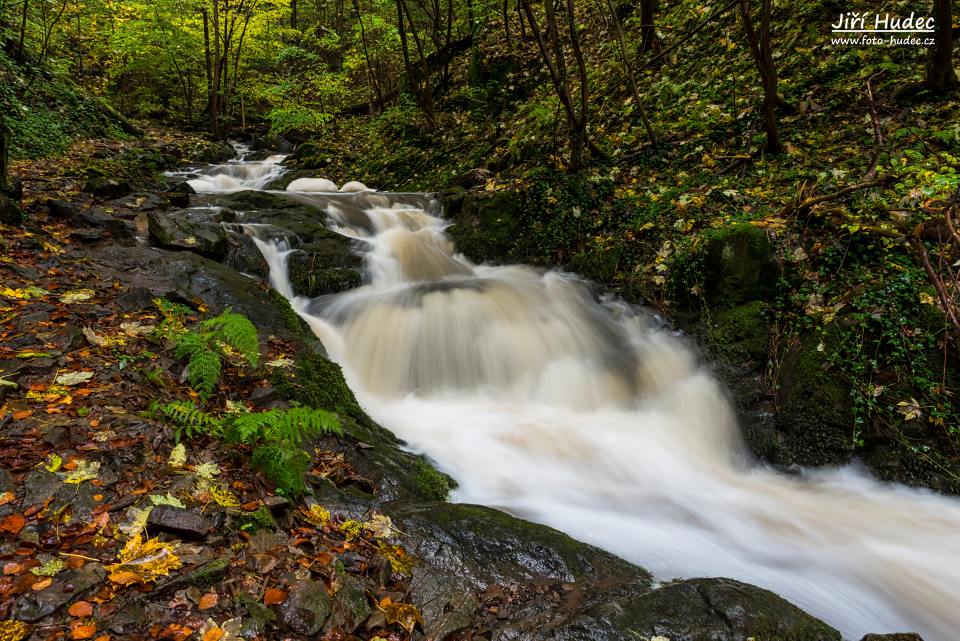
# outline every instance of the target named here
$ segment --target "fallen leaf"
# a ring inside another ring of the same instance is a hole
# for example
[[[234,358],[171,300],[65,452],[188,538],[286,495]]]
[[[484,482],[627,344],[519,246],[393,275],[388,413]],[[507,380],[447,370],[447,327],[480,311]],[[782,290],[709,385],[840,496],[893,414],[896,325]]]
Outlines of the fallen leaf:
[[[148,583],[168,574],[170,570],[178,568],[183,564],[180,559],[174,552],[175,548],[174,544],[162,542],[157,537],[143,541],[140,534],[136,534],[124,547],[119,554],[119,563],[105,567],[111,573],[107,576],[111,581],[125,586],[136,582]]]
[[[272,588],[267,590],[264,596],[264,604],[269,606],[281,603],[285,601],[287,597],[287,592],[276,588]]]
[[[219,599],[217,594],[213,592],[204,594],[199,601],[198,606],[200,610],[206,610],[211,608],[217,605]]]
[[[99,473],[100,463],[95,461],[91,462],[82,459],[77,461],[75,469],[67,473],[62,475],[65,483],[78,484],[88,480],[96,479]]]
[[[378,607],[383,611],[388,624],[399,623],[408,633],[412,632],[417,623],[424,624],[422,616],[415,606],[408,604],[393,603],[389,598],[382,600]]]
[[[184,503],[169,493],[164,496],[158,495],[151,495],[149,498],[151,502],[154,506],[161,505],[166,505],[182,509],[186,507]]]
[[[25,524],[26,518],[21,514],[14,513],[7,516],[0,520],[0,531],[14,535],[18,534]]]
[[[47,577],[32,584],[31,589],[35,591],[40,591],[50,586],[53,580],[52,577]]]
[[[51,577],[55,576],[65,569],[67,566],[65,561],[59,558],[55,558],[47,561],[38,567],[35,567],[30,570],[33,575],[40,576]]]
[[[90,380],[93,376],[93,372],[83,371],[76,371],[58,375],[55,380],[56,383],[65,386],[73,386]]]
[[[0,638],[4,641],[20,641],[26,637],[30,630],[29,626],[23,622],[11,620],[0,621]]]
[[[5,505],[15,500],[15,494],[11,491],[6,491],[0,495],[0,506]]]
[[[3,570],[3,575],[12,575],[17,574],[21,572],[23,568],[21,564],[14,562],[9,562],[4,565]]]
[[[77,640],[90,639],[96,634],[97,630],[95,625],[83,624],[72,628],[71,633],[71,639]]]
[[[69,607],[68,612],[71,616],[80,618],[92,616],[93,612],[93,605],[89,602],[80,600],[76,602]]]
[[[85,288],[83,289],[79,289],[66,292],[60,296],[60,301],[67,304],[71,304],[88,300],[94,296],[94,290]]]
[[[175,468],[179,468],[185,466],[187,455],[185,447],[183,443],[178,443],[173,449],[168,460],[168,465]]]
[[[138,322],[128,322],[120,324],[121,329],[128,335],[132,337],[137,337],[149,334],[155,329],[155,325],[142,325]]]
[[[12,416],[14,420],[21,420],[26,418],[32,415],[34,413],[30,410],[19,410],[21,411],[14,412]]]
[[[203,634],[202,641],[220,641],[225,635],[225,631],[220,628],[215,626],[209,629]]]

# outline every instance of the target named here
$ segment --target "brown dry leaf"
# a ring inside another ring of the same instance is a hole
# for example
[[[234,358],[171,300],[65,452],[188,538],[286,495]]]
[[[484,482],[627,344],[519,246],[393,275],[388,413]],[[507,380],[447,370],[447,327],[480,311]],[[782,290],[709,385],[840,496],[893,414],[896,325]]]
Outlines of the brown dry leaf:
[[[93,614],[93,607],[91,603],[86,601],[77,601],[69,607],[68,612],[71,616],[81,618],[88,617]]]
[[[378,607],[383,611],[388,624],[397,623],[403,627],[408,633],[412,632],[417,623],[424,625],[423,619],[420,613],[416,607],[410,604],[393,603],[389,598],[385,598],[380,603]]]
[[[40,591],[50,586],[53,580],[52,577],[47,577],[43,579],[32,584],[31,589],[35,591]]]
[[[97,630],[95,625],[85,624],[83,625],[79,625],[71,629],[71,639],[77,640],[90,639],[95,635]]]
[[[204,594],[199,601],[198,606],[201,611],[209,609],[217,605],[218,601],[218,595],[213,592]]]
[[[267,590],[264,596],[264,604],[269,606],[281,603],[285,601],[287,597],[287,592],[276,588],[272,588]]]
[[[170,570],[178,568],[183,564],[180,559],[174,552],[175,548],[174,544],[161,542],[157,537],[143,541],[140,534],[136,534],[124,547],[119,554],[119,563],[111,565],[106,568],[110,573],[108,577],[111,581],[125,586],[137,582],[148,583],[168,574]]]
[[[12,416],[14,420],[21,420],[26,418],[32,415],[34,413],[30,410],[19,410],[21,411],[14,412]]]

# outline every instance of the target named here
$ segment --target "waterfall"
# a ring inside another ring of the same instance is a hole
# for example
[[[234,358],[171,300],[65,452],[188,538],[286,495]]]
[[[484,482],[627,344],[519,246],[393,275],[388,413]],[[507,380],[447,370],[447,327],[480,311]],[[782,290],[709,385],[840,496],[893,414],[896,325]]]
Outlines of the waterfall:
[[[866,632],[917,631],[928,641],[952,641],[960,628],[960,545],[960,501],[927,491],[880,483],[855,466],[787,477],[751,460],[739,436],[735,416],[719,383],[701,366],[684,340],[663,329],[653,314],[613,301],[597,301],[584,281],[571,274],[519,266],[475,265],[456,252],[435,201],[426,196],[358,193],[347,195],[299,194],[327,211],[329,228],[365,241],[366,285],[332,298],[291,300],[344,370],[364,409],[414,448],[427,454],[460,483],[453,500],[490,505],[554,527],[650,569],[661,580],[698,576],[727,576],[771,589],[842,631],[846,638],[857,640]],[[273,286],[292,299],[285,259],[289,249],[277,240],[258,242],[269,263]]]

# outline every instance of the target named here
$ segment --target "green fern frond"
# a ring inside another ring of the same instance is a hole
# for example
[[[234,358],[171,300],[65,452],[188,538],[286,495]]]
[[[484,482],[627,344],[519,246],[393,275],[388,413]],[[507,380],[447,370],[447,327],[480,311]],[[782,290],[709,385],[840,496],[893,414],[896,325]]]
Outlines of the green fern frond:
[[[262,470],[267,477],[275,483],[279,491],[288,496],[298,496],[306,490],[305,476],[309,470],[310,456],[300,448],[279,444],[265,444],[255,449],[251,461],[254,466]]]
[[[240,314],[227,310],[218,316],[204,321],[201,325],[202,330],[225,343],[240,353],[252,367],[257,367],[259,363],[259,340],[256,328],[248,318]]]
[[[298,407],[286,410],[278,415],[276,424],[272,427],[273,433],[271,437],[276,440],[287,440],[296,445],[301,444],[305,439],[309,439],[319,435],[331,433],[341,435],[342,429],[336,416],[331,413],[321,409]]]
[[[175,336],[176,345],[175,350],[175,356],[180,359],[189,357],[197,351],[205,348],[204,342],[198,334],[188,331]]]
[[[176,427],[175,441],[179,442],[181,434],[185,432],[188,438],[193,438],[198,432],[220,432],[223,423],[218,419],[204,412],[191,402],[175,401],[158,407],[159,413],[171,421]]]
[[[192,353],[188,364],[190,385],[199,393],[201,399],[205,400],[209,398],[215,389],[221,373],[221,358],[218,353],[212,350],[201,348]]]

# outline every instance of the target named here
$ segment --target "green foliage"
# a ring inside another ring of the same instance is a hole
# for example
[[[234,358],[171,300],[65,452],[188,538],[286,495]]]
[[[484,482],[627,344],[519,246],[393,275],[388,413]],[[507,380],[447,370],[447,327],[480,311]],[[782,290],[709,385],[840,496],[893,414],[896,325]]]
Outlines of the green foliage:
[[[256,328],[245,316],[227,310],[218,316],[201,322],[195,330],[174,331],[172,337],[175,342],[175,357],[188,360],[189,383],[200,395],[201,400],[205,401],[214,393],[222,372],[222,360],[236,352],[252,367],[259,366],[259,341]],[[171,318],[175,320],[168,324],[167,331],[176,326],[175,322],[179,317],[175,314],[176,310],[166,312],[161,308],[164,315],[164,322]]]
[[[177,442],[184,433],[189,438],[205,435],[221,438],[230,443],[249,446],[253,449],[251,464],[265,473],[283,493],[293,496],[301,494],[306,490],[304,478],[309,469],[310,455],[301,447],[305,441],[327,434],[342,435],[340,423],[335,415],[322,409],[296,407],[285,410],[274,409],[262,412],[242,413],[231,413],[218,417],[202,411],[190,402],[176,401],[158,407],[159,413],[175,424]]]

